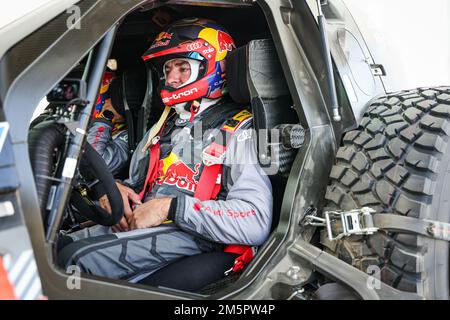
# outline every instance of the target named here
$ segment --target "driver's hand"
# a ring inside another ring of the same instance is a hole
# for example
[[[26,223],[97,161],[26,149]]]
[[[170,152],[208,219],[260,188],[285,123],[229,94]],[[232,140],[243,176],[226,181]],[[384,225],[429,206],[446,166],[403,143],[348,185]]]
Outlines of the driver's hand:
[[[166,221],[168,216],[172,200],[169,196],[164,198],[159,198],[150,200],[135,209],[134,214],[130,222],[130,226],[132,230],[136,229],[140,229],[154,227],[161,225],[165,221]]]
[[[112,231],[115,233],[120,232],[124,232],[129,231],[129,224],[126,219],[127,218],[123,217],[122,218],[118,224],[114,226],[111,227]]]
[[[128,226],[127,219],[126,221],[125,217],[122,217],[121,221],[116,225],[111,227],[111,228],[113,231],[114,232],[122,232],[127,230]],[[112,209],[111,208],[110,203],[106,195],[104,195],[99,199],[100,205],[100,206],[110,214],[112,213]]]
[[[117,182],[116,184],[121,194],[124,206],[124,216],[118,224],[112,227],[113,232],[120,232],[129,231],[130,228],[129,223],[133,215],[133,213],[129,201],[130,200],[137,204],[142,204],[140,200],[139,195],[135,193],[132,189],[125,186]],[[108,199],[106,194],[99,199],[101,207],[105,210],[111,214],[112,210]]]
[[[116,227],[120,231],[129,231],[130,229],[129,223],[130,224],[133,213],[132,209],[130,205],[130,200],[136,204],[142,204],[139,195],[130,188],[123,185],[117,182],[116,184],[121,194],[124,206],[124,216]]]
[[[100,206],[110,214],[112,213],[112,209],[111,208],[110,203],[106,195],[104,195],[99,199],[100,205]],[[127,227],[127,223],[125,218],[123,217],[119,223],[119,224],[116,225],[111,227],[114,233],[115,232],[120,232],[125,231],[124,228]]]
[[[99,200],[101,208],[108,212],[110,215],[112,212],[112,210],[108,199],[106,195],[103,195]]]

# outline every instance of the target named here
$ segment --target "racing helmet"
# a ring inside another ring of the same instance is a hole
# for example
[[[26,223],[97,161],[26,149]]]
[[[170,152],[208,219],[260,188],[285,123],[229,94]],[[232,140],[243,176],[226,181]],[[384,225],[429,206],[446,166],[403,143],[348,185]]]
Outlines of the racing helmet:
[[[94,118],[98,117],[104,105],[106,100],[110,98],[110,86],[113,81],[116,77],[115,73],[110,71],[106,71],[103,75],[102,81],[100,89],[95,106],[94,113]]]
[[[115,72],[107,70],[103,75],[102,81],[100,89],[95,106],[93,118],[98,118],[106,100],[111,99],[111,103],[113,107],[120,115],[125,116],[125,109],[123,99],[123,91],[121,82],[121,78],[117,76]]]
[[[159,83],[158,90],[164,104],[169,107],[182,103],[193,101],[199,102],[203,98],[216,99],[221,97],[226,91],[225,60],[229,52],[236,48],[233,39],[223,27],[211,20],[196,18],[189,18],[176,21],[170,25],[156,37],[149,49],[145,52],[142,58],[149,67],[156,71],[159,77]],[[165,64],[172,59],[182,59],[190,63],[191,69],[191,75],[188,81],[177,87],[166,85]]]

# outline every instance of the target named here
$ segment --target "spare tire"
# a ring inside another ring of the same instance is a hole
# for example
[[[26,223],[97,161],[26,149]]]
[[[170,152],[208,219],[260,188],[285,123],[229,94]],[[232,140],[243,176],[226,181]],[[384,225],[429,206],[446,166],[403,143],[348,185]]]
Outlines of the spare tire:
[[[358,128],[345,134],[342,145],[338,150],[326,194],[325,210],[349,210],[366,206],[371,207],[381,213],[392,213],[422,219],[450,222],[450,86],[449,87],[425,88],[394,93],[378,99],[369,106]],[[328,251],[363,271],[374,270],[373,265],[378,267],[381,281],[402,291],[415,292],[428,299],[449,299],[449,242],[416,235],[380,231],[371,236],[351,236],[330,243],[322,230],[322,243]]]

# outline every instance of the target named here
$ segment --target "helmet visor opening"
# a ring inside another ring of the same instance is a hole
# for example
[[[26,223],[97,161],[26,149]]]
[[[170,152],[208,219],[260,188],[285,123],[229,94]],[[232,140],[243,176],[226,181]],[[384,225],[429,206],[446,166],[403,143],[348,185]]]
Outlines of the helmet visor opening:
[[[175,57],[166,61],[161,67],[162,70],[160,70],[161,80],[164,84],[164,86],[168,86],[174,88],[180,88],[188,85],[194,82],[204,75],[204,64],[198,60],[179,57]]]

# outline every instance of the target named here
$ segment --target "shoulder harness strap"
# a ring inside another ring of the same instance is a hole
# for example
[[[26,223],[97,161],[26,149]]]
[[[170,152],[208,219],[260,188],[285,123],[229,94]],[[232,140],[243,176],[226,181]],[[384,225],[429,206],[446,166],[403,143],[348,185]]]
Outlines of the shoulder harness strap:
[[[202,201],[216,199],[220,190],[221,182],[222,164],[223,164],[227,148],[230,143],[235,132],[245,123],[251,119],[252,115],[250,111],[246,110],[242,110],[224,123],[221,128],[218,134],[222,134],[227,138],[221,139],[216,139],[202,151],[202,158],[204,166],[194,197]]]

